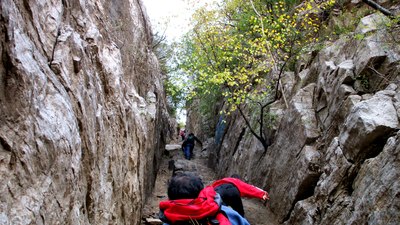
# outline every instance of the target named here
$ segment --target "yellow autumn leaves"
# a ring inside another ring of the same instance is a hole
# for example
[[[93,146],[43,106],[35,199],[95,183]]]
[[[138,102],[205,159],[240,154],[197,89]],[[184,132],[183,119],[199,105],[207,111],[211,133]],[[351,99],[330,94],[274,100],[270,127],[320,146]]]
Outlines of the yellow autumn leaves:
[[[249,1],[230,0],[223,3],[220,8],[212,10],[200,9],[193,17],[193,28],[187,35],[182,45],[180,62],[182,67],[191,78],[191,96],[209,94],[211,90],[218,90],[231,106],[231,110],[235,110],[237,106],[249,99],[257,99],[260,95],[264,96],[270,91],[269,87],[273,81],[269,74],[272,69],[280,67],[285,62],[294,58],[294,56],[311,43],[318,41],[317,36],[321,23],[318,16],[321,10],[325,10],[334,4],[334,0],[329,0],[318,4],[311,0],[306,1],[294,8],[289,8],[283,0],[266,5],[265,1],[257,0]]]

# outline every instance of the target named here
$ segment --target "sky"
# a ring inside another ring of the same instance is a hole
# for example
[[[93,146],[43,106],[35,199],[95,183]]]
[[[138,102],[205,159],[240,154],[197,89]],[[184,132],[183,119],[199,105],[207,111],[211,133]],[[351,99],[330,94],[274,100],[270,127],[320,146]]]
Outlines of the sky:
[[[214,0],[142,0],[145,6],[151,21],[153,29],[161,34],[165,32],[166,37],[170,41],[177,40],[188,30],[189,26],[189,21],[195,9],[202,5],[212,2]],[[167,25],[163,25],[166,23],[167,21]]]
[[[151,21],[153,32],[158,32],[161,34],[165,33],[166,37],[169,42],[178,41],[189,29],[189,22],[192,15],[197,8],[206,4],[212,5],[211,4],[214,0],[142,0],[145,6],[148,15]],[[186,109],[178,109],[177,116],[178,122],[186,122]]]
[[[151,21],[152,26],[154,32],[158,32],[161,34],[165,34],[168,41],[178,41],[181,36],[188,31],[189,25],[189,21],[196,7],[190,4],[188,0],[142,0],[146,8],[147,13]],[[178,122],[186,123],[186,109],[178,109],[177,116]],[[196,2],[206,2],[210,0],[199,0]],[[193,2],[197,1],[191,0]]]
[[[153,29],[161,33],[165,33],[168,39],[171,40],[177,39],[187,31],[188,23],[192,13],[189,8],[185,0],[142,0],[145,5],[148,14],[150,18]],[[167,25],[164,24],[167,23]]]

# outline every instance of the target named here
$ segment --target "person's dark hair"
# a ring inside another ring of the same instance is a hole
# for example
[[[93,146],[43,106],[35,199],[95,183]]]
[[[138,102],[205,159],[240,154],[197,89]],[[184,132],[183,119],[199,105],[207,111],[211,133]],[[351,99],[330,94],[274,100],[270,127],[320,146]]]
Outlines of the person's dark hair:
[[[180,173],[174,176],[173,176],[168,185],[168,197],[170,200],[183,199],[190,199],[197,198],[200,192],[204,187],[203,183],[201,179],[201,178],[196,175],[188,173]]]
[[[229,177],[240,179],[242,178],[237,174],[233,174]]]

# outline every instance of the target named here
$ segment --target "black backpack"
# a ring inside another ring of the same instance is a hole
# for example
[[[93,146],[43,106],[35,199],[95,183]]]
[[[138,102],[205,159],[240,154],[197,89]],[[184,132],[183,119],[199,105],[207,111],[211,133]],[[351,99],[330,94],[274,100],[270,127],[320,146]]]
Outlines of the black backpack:
[[[189,135],[186,140],[187,143],[190,144],[194,144],[195,140],[194,135]]]

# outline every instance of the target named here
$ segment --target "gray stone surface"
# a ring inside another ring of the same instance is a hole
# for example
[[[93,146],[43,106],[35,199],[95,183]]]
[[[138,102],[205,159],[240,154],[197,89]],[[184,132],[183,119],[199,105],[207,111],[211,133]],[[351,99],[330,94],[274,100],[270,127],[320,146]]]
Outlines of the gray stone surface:
[[[164,149],[165,140],[168,135],[168,116],[165,109],[165,99],[157,60],[151,49],[152,38],[146,14],[140,1],[40,1],[2,0],[0,4],[1,29],[0,50],[2,57],[0,65],[0,176],[2,181],[0,185],[0,224],[139,224],[143,199],[153,188],[158,161]]]
[[[395,130],[399,128],[399,123],[398,116],[392,102],[391,97],[378,93],[370,99],[357,103],[352,109],[351,113],[347,118],[341,130],[339,137],[340,144],[347,159],[353,162],[362,162],[367,158],[375,156],[379,150],[379,145],[384,144],[382,142],[392,135]]]
[[[165,147],[166,150],[169,151],[179,150],[181,149],[181,145],[177,144],[167,144]]]

